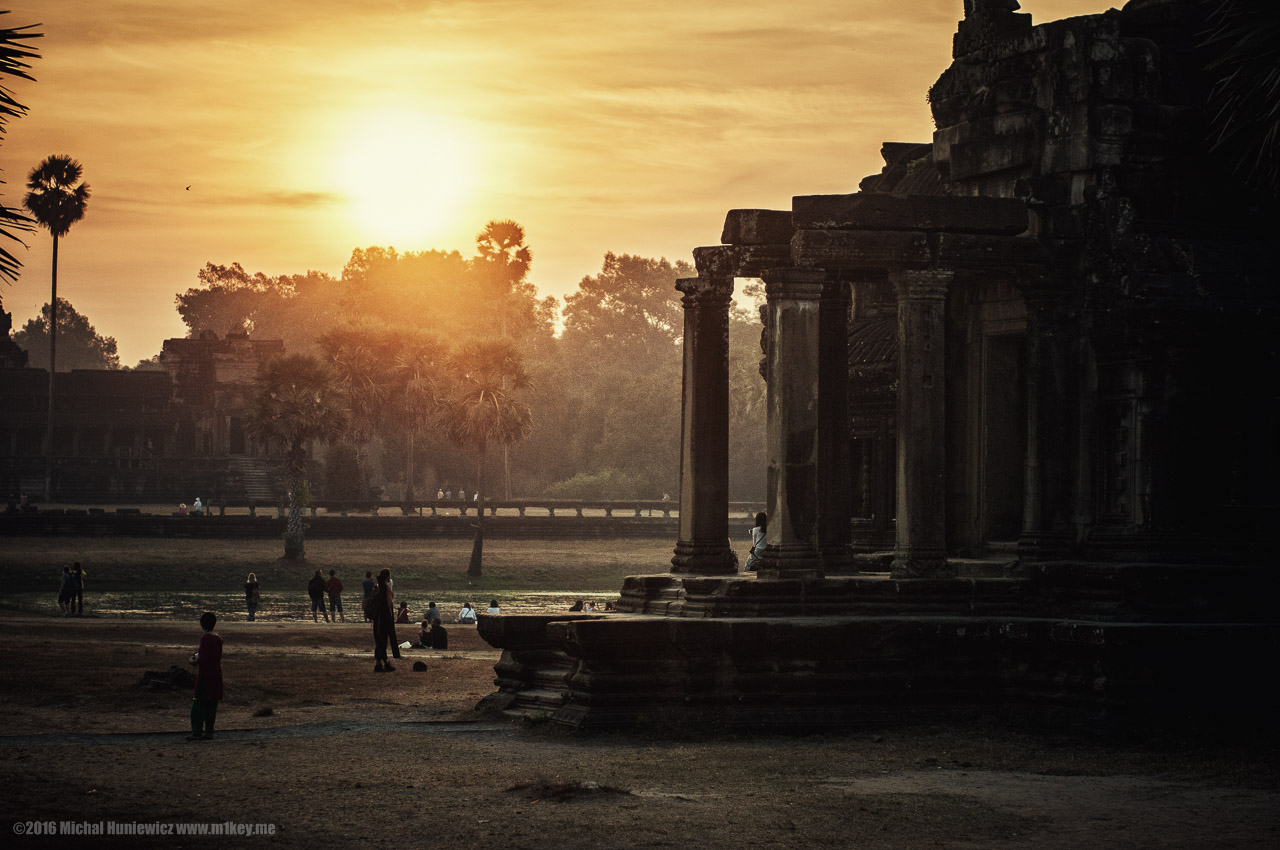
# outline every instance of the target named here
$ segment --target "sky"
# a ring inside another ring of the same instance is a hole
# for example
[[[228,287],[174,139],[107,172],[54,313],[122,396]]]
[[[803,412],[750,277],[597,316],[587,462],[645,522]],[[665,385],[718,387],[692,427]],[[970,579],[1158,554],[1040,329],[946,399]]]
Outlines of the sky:
[[[86,215],[59,244],[59,293],[118,344],[123,366],[157,354],[165,338],[186,335],[173,303],[208,261],[276,275],[318,270],[338,276],[354,248],[474,250],[475,236],[489,220],[512,219],[523,225],[535,257],[530,278],[542,293],[562,297],[599,268],[605,251],[689,260],[695,246],[718,244],[725,213],[730,208],[788,208],[793,195],[854,192],[861,177],[880,171],[883,141],[929,141],[933,129],[924,94],[946,65],[963,0],[817,0],[710,2],[706,0],[360,0],[9,0],[5,25],[40,24],[35,80],[7,83],[30,113],[10,123],[0,151],[0,192],[9,206],[19,206],[27,173],[48,154],[68,154],[82,163],[92,194]],[[42,231],[28,236],[21,279],[0,287],[0,297],[18,329],[49,300],[51,239]],[[1107,10],[1106,0],[1022,0],[1035,23]]]

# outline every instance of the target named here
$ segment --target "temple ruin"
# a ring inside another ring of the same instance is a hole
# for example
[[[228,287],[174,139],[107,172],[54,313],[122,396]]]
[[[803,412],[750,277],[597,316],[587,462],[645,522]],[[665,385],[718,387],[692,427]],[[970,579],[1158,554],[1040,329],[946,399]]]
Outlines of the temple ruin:
[[[585,729],[696,721],[743,728],[816,728],[930,713],[1001,709],[1070,711],[1081,717],[1263,715],[1279,707],[1256,664],[1277,651],[1276,574],[1267,535],[1277,520],[1280,422],[1275,187],[1248,178],[1212,140],[1213,58],[1202,44],[1210,4],[1181,0],[1134,0],[1122,9],[1034,26],[1013,0],[967,0],[949,66],[928,93],[936,128],[931,143],[883,145],[884,169],[849,195],[796,196],[790,210],[731,210],[719,245],[694,249],[698,277],[679,281],[685,313],[680,527],[670,570],[626,578],[616,616],[481,616],[481,634],[504,653],[490,707]],[[768,387],[768,537],[758,574],[738,574],[727,541],[727,313],[736,278],[765,280],[763,371]]]

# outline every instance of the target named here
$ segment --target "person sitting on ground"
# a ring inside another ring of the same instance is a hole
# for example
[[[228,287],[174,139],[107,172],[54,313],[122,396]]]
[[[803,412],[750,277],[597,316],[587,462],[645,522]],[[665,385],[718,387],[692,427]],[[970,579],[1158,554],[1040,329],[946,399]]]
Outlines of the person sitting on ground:
[[[500,608],[496,599],[492,599],[490,603],[486,613],[491,614],[500,614]]]
[[[581,612],[584,608],[584,604],[583,600],[577,600],[569,609],[569,611],[574,612]]]
[[[477,620],[477,615],[470,602],[465,602],[457,617],[457,622],[461,624],[475,624]]]
[[[411,648],[416,649],[427,649],[431,647],[431,621],[423,619],[421,622],[420,634],[417,642],[412,644]]]
[[[441,621],[435,621],[432,626],[430,634],[431,642],[431,649],[444,650],[448,648],[448,635],[446,630]]]
[[[584,604],[583,612],[594,612],[595,610],[594,603],[589,601]]]
[[[433,601],[428,603],[429,604],[426,614],[426,619],[434,623],[440,623],[442,618],[435,602]]]
[[[410,616],[407,603],[402,601],[398,610],[395,621],[398,624],[406,624],[410,622]]]

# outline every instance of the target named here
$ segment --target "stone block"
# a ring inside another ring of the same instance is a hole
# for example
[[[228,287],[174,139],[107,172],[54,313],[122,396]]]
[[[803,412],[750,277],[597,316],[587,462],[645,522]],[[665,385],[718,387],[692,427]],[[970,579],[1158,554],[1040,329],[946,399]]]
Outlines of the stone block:
[[[871,230],[828,230],[806,229],[798,231],[792,242],[792,253],[797,266],[830,269],[875,269],[924,268],[930,264],[931,258],[926,233],[919,231]]]
[[[1027,229],[1027,212],[1023,203],[1017,199],[986,197],[916,196],[858,193],[849,195],[828,195],[798,196],[793,199],[793,219],[798,229],[809,230],[942,231],[1015,235]]]
[[[693,252],[696,268],[701,276],[760,277],[764,270],[774,268],[785,268],[793,265],[790,244],[772,244],[768,245],[726,245],[695,248]]]
[[[794,231],[791,212],[784,210],[737,209],[728,211],[721,238],[722,243],[732,245],[768,245],[789,243]]]

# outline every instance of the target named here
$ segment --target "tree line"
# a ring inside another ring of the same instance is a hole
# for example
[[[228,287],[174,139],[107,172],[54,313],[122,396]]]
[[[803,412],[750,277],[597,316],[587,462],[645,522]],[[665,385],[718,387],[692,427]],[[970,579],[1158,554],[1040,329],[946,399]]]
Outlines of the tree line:
[[[343,433],[316,450],[321,463],[307,487],[314,496],[332,499],[415,499],[440,489],[485,490],[486,495],[579,498],[659,498],[678,490],[683,312],[674,280],[697,274],[690,264],[623,254],[605,253],[598,273],[584,277],[564,301],[540,296],[528,278],[534,255],[518,223],[498,220],[484,227],[470,257],[458,251],[401,252],[380,246],[354,250],[340,276],[317,272],[274,276],[248,272],[238,264],[206,264],[194,285],[176,295],[175,306],[190,335],[246,333],[257,339],[283,339],[287,355],[308,355],[322,360],[350,403]],[[430,403],[450,381],[490,367],[481,343],[506,342],[518,357],[522,378],[500,388],[529,407],[530,425],[524,440],[487,451],[480,465],[451,439]],[[742,304],[731,311],[731,499],[761,500],[764,488],[764,384],[758,372],[760,323],[752,311],[759,292],[748,284]],[[99,336],[87,319],[61,298],[58,314],[60,368],[120,368],[113,338]],[[46,367],[48,309],[16,333],[14,339],[31,353],[31,366]],[[157,356],[133,368],[161,368]]]

